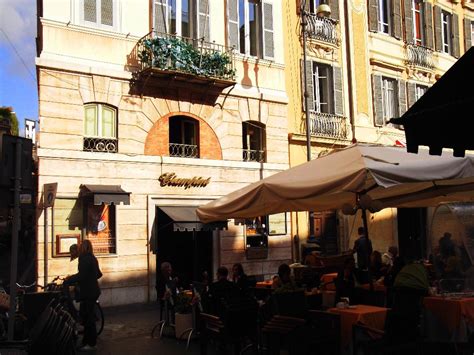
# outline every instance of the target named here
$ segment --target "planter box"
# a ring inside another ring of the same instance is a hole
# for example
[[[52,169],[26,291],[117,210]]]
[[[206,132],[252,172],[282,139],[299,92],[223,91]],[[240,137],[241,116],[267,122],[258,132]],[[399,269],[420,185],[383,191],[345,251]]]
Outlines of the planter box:
[[[187,314],[175,313],[175,330],[176,338],[180,339],[183,335],[187,335],[186,334],[182,334],[187,330],[192,328],[193,327],[192,320],[192,315],[191,313]]]

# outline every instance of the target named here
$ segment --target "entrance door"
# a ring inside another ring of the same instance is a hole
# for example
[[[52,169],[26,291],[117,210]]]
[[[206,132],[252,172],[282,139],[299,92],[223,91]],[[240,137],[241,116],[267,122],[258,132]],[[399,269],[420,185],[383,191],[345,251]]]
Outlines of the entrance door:
[[[212,263],[213,259],[212,244],[212,231],[173,231],[173,220],[157,206],[155,217],[157,248],[156,260],[157,262],[157,272],[159,272],[161,263],[167,261],[171,263],[174,272],[180,281],[180,285],[186,288],[194,280],[201,281],[203,272],[207,271],[208,275],[212,278]]]
[[[426,212],[426,208],[398,208],[398,238],[400,255],[404,256],[408,255],[419,259],[426,256],[426,225],[427,221]]]
[[[326,211],[322,212],[314,212],[314,235],[318,240],[320,237],[322,252],[326,255],[334,255],[338,253],[337,226],[337,219],[335,211]]]

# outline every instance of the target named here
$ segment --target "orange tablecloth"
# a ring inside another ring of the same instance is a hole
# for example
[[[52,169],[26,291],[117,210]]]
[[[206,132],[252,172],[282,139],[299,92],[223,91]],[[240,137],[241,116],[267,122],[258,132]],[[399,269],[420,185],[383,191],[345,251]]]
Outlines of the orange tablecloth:
[[[434,296],[432,297],[425,297],[423,303],[425,308],[430,311],[438,319],[452,332],[456,330],[460,325],[463,318],[468,324],[469,324],[474,326],[474,298],[466,298],[456,299],[445,297]]]
[[[338,273],[327,273],[329,274],[324,274],[322,275],[320,280],[322,284],[328,283],[330,283],[323,287],[325,288],[323,289],[330,290],[335,290],[336,288],[334,283],[331,283],[335,278],[337,278]]]
[[[267,280],[265,281],[261,281],[256,283],[256,287],[259,288],[270,288],[272,284],[272,280]]]
[[[350,344],[352,340],[352,326],[358,322],[360,322],[370,327],[380,330],[384,330],[385,321],[388,308],[365,305],[358,305],[353,308],[329,308],[329,312],[337,313],[341,315],[341,341],[343,346],[346,346]]]

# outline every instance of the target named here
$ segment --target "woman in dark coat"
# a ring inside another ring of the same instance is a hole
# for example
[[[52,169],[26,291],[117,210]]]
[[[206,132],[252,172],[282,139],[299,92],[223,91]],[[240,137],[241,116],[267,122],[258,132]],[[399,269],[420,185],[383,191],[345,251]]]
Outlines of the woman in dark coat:
[[[91,350],[95,349],[97,337],[96,323],[94,309],[95,304],[101,292],[98,283],[98,279],[103,277],[97,260],[93,253],[92,243],[88,239],[84,239],[79,248],[79,254],[78,273],[68,277],[65,281],[65,285],[78,283],[80,290],[80,313],[84,326],[84,333],[80,350]]]

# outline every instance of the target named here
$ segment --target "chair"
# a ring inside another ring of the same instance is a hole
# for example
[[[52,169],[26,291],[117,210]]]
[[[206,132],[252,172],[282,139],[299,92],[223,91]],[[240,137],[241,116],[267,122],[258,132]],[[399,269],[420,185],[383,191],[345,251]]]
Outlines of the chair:
[[[306,336],[305,332],[303,330],[306,323],[306,319],[278,315],[274,315],[262,328],[262,333],[266,338],[266,353],[270,355],[279,354],[281,349],[288,349],[290,354],[302,354],[305,350],[303,341]]]
[[[305,294],[303,290],[299,291],[277,293],[273,293],[271,297],[271,301],[273,302],[273,314],[279,315],[303,319],[306,319],[308,312],[307,302]]]
[[[165,328],[169,327],[174,329],[174,309],[169,300],[160,300],[160,320],[153,328],[151,332],[151,338],[154,338],[154,334],[157,329],[159,329],[159,335],[160,339],[162,338]]]
[[[339,314],[315,310],[310,310],[309,315],[310,327],[312,336],[309,339],[309,349],[313,349],[317,351],[317,354],[331,354],[336,355],[340,353],[340,342],[341,322]]]

